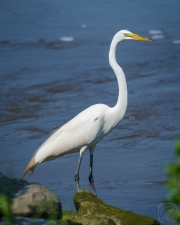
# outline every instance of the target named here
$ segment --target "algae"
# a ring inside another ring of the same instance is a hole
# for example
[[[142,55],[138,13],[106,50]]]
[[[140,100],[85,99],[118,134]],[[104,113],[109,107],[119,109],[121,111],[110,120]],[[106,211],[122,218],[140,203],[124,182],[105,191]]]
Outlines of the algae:
[[[63,220],[70,220],[77,223],[85,225],[159,225],[159,223],[155,220],[154,219],[149,217],[136,214],[130,211],[123,210],[116,207],[105,204],[103,201],[98,198],[96,198],[93,194],[86,190],[80,190],[80,191],[76,193],[73,200],[74,200],[74,204],[76,208],[77,212],[63,212]]]

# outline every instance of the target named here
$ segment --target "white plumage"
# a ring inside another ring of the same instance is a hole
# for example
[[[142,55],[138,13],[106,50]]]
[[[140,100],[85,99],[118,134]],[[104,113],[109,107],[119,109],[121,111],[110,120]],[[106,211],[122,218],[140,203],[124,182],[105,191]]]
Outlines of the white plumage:
[[[52,157],[56,158],[71,153],[80,151],[80,149],[86,146],[87,149],[92,148],[106,133],[106,129],[105,131],[106,126],[104,126],[106,122],[106,112],[110,109],[107,105],[99,104],[98,105],[94,105],[88,108],[80,113],[75,117],[54,132],[45,143],[41,145],[36,154],[35,161],[36,163],[40,163],[47,160],[47,158]],[[51,149],[51,151],[48,150]]]
[[[119,89],[119,93],[118,100],[115,106],[112,108],[106,105],[102,104],[98,104],[91,106],[80,113],[68,122],[58,129],[41,145],[32,158],[28,164],[23,174],[23,178],[29,171],[33,171],[37,164],[57,158],[67,154],[75,153],[76,152],[80,152],[80,157],[77,169],[75,176],[75,180],[77,184],[77,188],[79,191],[79,171],[83,153],[88,148],[90,152],[90,170],[89,181],[96,196],[92,173],[93,161],[93,154],[96,144],[114,128],[123,118],[125,114],[127,106],[127,89],[125,76],[121,67],[117,64],[115,55],[116,49],[117,44],[121,41],[125,39],[131,39],[138,40],[151,41],[150,39],[134,34],[126,30],[120,30],[114,37],[111,43],[109,54],[109,62],[117,78]]]

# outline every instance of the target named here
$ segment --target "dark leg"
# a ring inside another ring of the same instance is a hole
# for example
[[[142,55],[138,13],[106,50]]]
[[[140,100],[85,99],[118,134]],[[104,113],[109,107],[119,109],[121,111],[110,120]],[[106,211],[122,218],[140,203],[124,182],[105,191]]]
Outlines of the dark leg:
[[[82,155],[80,155],[80,156],[77,168],[74,178],[75,178],[75,180],[77,187],[77,191],[81,190],[80,189],[79,184],[79,171],[82,159]]]
[[[94,181],[92,173],[93,167],[93,154],[90,154],[90,165],[89,178],[89,182],[96,197],[97,197],[96,190],[95,191]]]

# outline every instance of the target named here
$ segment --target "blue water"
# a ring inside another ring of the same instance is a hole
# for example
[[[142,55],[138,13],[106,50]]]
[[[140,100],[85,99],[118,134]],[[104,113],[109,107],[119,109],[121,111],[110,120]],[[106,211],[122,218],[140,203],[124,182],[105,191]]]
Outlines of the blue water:
[[[167,180],[163,166],[175,159],[173,149],[174,140],[180,137],[180,106],[179,102],[180,90],[180,41],[180,1],[141,1],[94,1],[88,2],[82,1],[34,1],[13,1],[1,0],[0,5],[0,91],[1,101],[0,122],[1,126],[0,133],[0,171],[7,175],[20,178],[27,163],[33,153],[49,135],[52,131],[66,122],[78,113],[92,104],[101,103],[114,106],[117,100],[118,90],[116,78],[108,62],[109,45],[115,33],[122,29],[128,29],[133,32],[154,39],[151,43],[132,41],[125,41],[119,44],[117,51],[117,60],[122,67],[126,75],[128,88],[128,108],[124,119],[117,128],[98,144],[94,156],[94,174],[95,184],[98,196],[106,203],[144,215],[150,216],[158,220],[158,206],[163,200],[167,193],[162,184]],[[72,154],[38,166],[31,177],[27,178],[29,182],[38,182],[46,186],[59,196],[65,210],[75,210],[72,199],[76,191],[74,176],[78,160],[80,154]],[[91,190],[88,183],[89,152],[85,152],[80,173],[80,183],[82,188]],[[63,41],[62,37],[69,37],[72,41]],[[151,31],[155,30],[155,34]]]

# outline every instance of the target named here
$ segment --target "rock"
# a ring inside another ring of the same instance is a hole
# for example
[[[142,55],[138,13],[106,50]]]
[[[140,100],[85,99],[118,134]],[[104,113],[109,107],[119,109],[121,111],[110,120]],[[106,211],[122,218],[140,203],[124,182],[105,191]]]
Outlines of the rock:
[[[74,204],[76,208],[77,212],[78,213],[72,212],[63,212],[63,219],[68,220],[68,219],[75,222],[85,225],[159,225],[159,223],[152,218],[145,216],[135,214],[130,211],[128,211],[122,210],[112,206],[106,204],[102,201],[89,192],[85,190],[81,190],[81,191],[77,193],[74,197]]]
[[[140,215],[134,214],[133,212],[122,210],[112,206],[106,204],[101,200],[97,198],[87,190],[82,190],[75,194],[74,199],[74,204],[77,212],[64,211],[62,216],[62,211],[60,202],[57,196],[45,187],[39,184],[31,184],[26,181],[17,179],[11,179],[7,177],[0,173],[0,193],[1,205],[0,209],[3,207],[3,202],[7,202],[4,204],[4,211],[0,210],[0,220],[0,224],[4,225],[9,224],[3,217],[1,221],[1,216],[4,216],[12,222],[10,224],[35,224],[44,225],[48,224],[75,225],[159,225],[159,223],[152,218]],[[35,217],[40,218],[51,219],[51,221],[39,219],[25,218],[21,216],[30,217]],[[60,221],[55,221],[60,218]],[[9,204],[12,208],[10,210]]]
[[[58,219],[62,217],[62,213],[61,204],[58,197],[45,187],[39,184],[31,184],[24,180],[16,179],[11,179],[7,177],[0,173],[0,192],[5,195],[9,197],[8,198],[11,203],[11,207],[13,216],[21,216],[30,217],[50,219]]]

